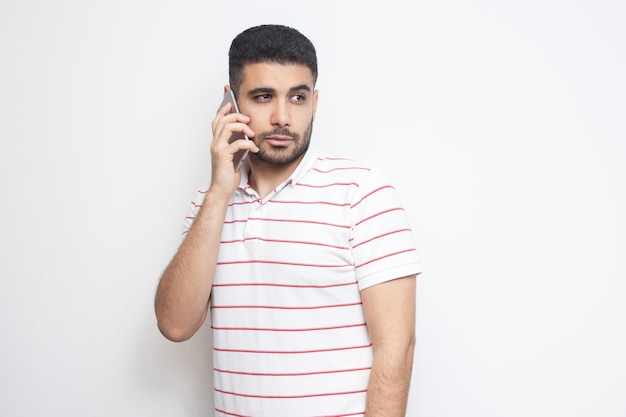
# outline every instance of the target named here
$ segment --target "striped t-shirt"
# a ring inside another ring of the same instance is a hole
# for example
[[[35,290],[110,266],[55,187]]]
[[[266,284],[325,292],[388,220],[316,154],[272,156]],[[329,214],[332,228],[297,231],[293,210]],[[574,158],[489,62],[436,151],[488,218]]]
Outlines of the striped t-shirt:
[[[363,416],[368,378],[372,362],[372,351],[361,305],[360,290],[379,283],[420,272],[413,235],[405,212],[394,189],[380,172],[352,160],[323,157],[309,151],[291,177],[263,199],[249,186],[245,171],[227,211],[211,297],[211,322],[213,334],[214,369],[214,400],[216,416],[292,417],[303,416]],[[200,207],[206,191],[200,190],[185,225],[188,230]]]

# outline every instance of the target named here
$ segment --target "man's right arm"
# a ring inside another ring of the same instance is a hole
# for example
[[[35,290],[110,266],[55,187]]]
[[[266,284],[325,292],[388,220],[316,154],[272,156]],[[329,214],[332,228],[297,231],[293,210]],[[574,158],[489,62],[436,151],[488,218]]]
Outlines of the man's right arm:
[[[212,177],[211,184],[200,209],[183,242],[164,272],[159,282],[155,298],[155,309],[159,331],[171,341],[184,341],[193,336],[203,323],[207,314],[224,221],[230,199],[240,179],[240,173],[233,170],[233,157],[236,152],[242,149],[258,152],[256,145],[251,141],[235,141],[229,144],[228,140],[234,131],[241,131],[250,137],[254,137],[254,132],[248,127],[249,117],[236,113],[228,114],[230,108],[228,104],[218,112],[212,124],[213,140],[211,145]]]
[[[160,279],[157,289],[155,300],[155,307],[158,326],[162,334],[167,338],[173,341],[183,341],[189,339],[200,327],[204,321],[207,313],[223,225],[228,204],[228,197],[208,190],[201,208],[186,237]]]

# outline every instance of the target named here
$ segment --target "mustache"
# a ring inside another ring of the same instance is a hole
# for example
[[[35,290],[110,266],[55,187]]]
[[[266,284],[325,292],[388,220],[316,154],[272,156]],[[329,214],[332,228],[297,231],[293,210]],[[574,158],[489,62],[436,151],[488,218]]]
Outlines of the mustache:
[[[261,133],[258,137],[260,140],[264,140],[266,137],[274,135],[288,136],[292,138],[294,140],[298,140],[300,139],[300,135],[298,133],[290,131],[289,129],[285,128],[275,128],[271,131],[269,131]]]

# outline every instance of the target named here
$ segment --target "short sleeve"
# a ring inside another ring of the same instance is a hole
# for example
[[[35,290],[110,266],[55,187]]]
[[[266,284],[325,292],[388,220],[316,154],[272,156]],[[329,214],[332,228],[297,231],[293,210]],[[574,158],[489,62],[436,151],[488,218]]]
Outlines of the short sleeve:
[[[198,190],[194,199],[190,204],[189,210],[187,215],[184,219],[183,229],[182,236],[182,240],[184,240],[188,233],[199,212],[206,195],[208,191],[208,187],[202,187],[198,189]]]
[[[353,234],[352,249],[355,265],[356,276],[361,290],[376,284],[410,275],[419,274],[421,269],[415,243],[414,235],[409,222],[408,216],[402,204],[397,191],[391,184],[385,174],[381,170],[370,169],[359,179],[359,187],[351,206]]]

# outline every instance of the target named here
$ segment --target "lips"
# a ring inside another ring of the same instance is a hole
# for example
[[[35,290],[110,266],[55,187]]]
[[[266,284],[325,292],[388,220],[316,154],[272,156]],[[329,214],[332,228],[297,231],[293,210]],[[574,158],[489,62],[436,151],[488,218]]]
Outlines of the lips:
[[[265,138],[265,141],[271,145],[277,147],[284,147],[288,146],[293,142],[293,138],[289,136],[276,135],[272,135]]]

